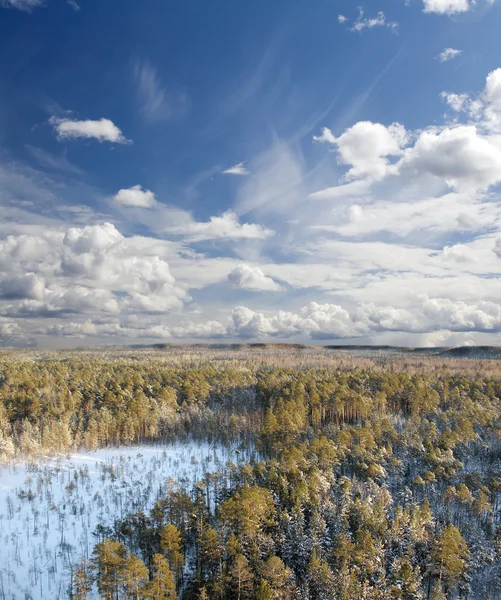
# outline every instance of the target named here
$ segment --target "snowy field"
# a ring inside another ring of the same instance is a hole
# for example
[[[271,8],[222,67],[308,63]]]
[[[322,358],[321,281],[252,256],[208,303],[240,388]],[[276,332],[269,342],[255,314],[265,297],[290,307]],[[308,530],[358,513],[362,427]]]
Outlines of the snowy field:
[[[237,462],[247,460],[248,454],[222,445],[191,441],[152,446],[139,446],[100,450],[94,453],[78,453],[68,457],[28,464],[23,463],[0,468],[0,600],[54,600],[66,598],[71,575],[70,565],[91,554],[96,538],[92,533],[98,524],[112,525],[115,520],[131,512],[149,509],[158,497],[162,495],[170,478],[189,486],[201,480],[205,474],[219,471],[230,461]]]

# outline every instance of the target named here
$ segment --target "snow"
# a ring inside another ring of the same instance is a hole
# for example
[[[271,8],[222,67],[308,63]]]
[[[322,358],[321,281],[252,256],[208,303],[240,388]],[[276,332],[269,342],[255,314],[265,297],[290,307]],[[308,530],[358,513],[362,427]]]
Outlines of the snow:
[[[21,463],[0,467],[0,598],[7,600],[54,600],[67,598],[67,592],[71,577],[71,567],[83,557],[89,557],[97,540],[93,534],[98,524],[110,526],[118,519],[132,512],[149,509],[164,492],[169,478],[189,487],[202,479],[205,474],[221,470],[228,461],[248,460],[248,456],[226,446],[197,441],[178,441],[168,444],[103,449],[93,453],[80,453],[36,463]]]

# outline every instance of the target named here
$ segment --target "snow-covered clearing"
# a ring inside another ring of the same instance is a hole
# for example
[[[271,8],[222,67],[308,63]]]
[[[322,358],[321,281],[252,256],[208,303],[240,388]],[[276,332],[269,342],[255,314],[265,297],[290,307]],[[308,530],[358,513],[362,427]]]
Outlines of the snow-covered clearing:
[[[32,463],[21,463],[0,467],[0,600],[54,600],[66,598],[71,576],[71,565],[90,555],[97,538],[93,534],[98,524],[112,526],[115,520],[131,512],[148,509],[165,490],[169,478],[189,487],[203,478],[205,474],[219,471],[230,461],[237,462],[248,459],[246,452],[239,453],[234,447],[197,441],[178,441],[163,445],[147,445],[100,450],[94,453],[78,453],[67,457]]]

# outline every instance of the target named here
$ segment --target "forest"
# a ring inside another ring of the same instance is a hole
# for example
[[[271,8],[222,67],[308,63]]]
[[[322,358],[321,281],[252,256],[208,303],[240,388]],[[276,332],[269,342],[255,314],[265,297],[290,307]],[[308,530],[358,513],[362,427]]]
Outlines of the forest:
[[[24,461],[39,468],[50,457],[133,445],[142,448],[179,443],[231,449],[224,460],[197,462],[193,476],[163,479],[160,458],[149,474],[149,494],[139,501],[132,492],[118,514],[101,512],[102,520],[89,532],[90,543],[81,555],[64,540],[53,551],[73,557],[66,563],[67,585],[49,597],[80,599],[289,600],[440,600],[501,598],[501,364],[497,361],[376,353],[370,356],[310,348],[262,348],[122,350],[54,352],[16,351],[0,353],[0,485],[9,477],[8,466]],[[103,466],[100,500],[118,490],[104,482],[130,478],[139,496],[142,453],[120,472]],[[15,488],[19,507],[11,500],[0,507],[0,528],[14,518],[23,503],[36,506],[44,485]],[[28,598],[9,589],[9,575],[1,570],[0,599]],[[190,451],[178,457],[186,470],[190,469]],[[31,532],[32,540],[44,535],[42,525]],[[77,477],[72,486],[84,485],[85,471]]]

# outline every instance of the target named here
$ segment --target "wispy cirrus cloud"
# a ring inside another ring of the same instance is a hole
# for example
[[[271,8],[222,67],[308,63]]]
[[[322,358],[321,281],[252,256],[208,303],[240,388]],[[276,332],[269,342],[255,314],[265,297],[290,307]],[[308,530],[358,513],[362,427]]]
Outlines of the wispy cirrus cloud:
[[[84,171],[80,168],[69,161],[65,155],[59,156],[37,147],[31,145],[27,145],[26,148],[39,164],[47,168],[52,170],[65,172],[74,175],[83,175]]]
[[[186,116],[190,109],[191,102],[189,96],[186,91],[175,86],[168,87],[163,84],[157,70],[153,65],[146,61],[137,61],[134,65],[133,69],[139,103],[141,113],[146,120],[153,121],[177,121],[182,119]]]
[[[240,162],[229,168],[221,172],[224,174],[243,176],[249,175],[250,173],[249,169],[245,166],[243,162]]]
[[[8,8],[12,8],[22,10],[30,13],[32,9],[44,5],[44,0],[0,0],[0,7]]]

